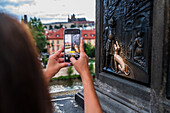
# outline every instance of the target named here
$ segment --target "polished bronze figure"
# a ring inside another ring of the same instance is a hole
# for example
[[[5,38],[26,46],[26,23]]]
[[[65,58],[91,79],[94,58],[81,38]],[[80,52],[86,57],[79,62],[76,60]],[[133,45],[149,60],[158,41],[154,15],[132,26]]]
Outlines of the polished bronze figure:
[[[103,3],[103,37],[104,65],[103,69],[106,71],[114,73],[114,74],[122,76],[146,83],[150,82],[149,81],[149,71],[150,62],[149,64],[150,50],[147,48],[152,44],[150,43],[151,37],[151,29],[152,29],[150,16],[151,12],[150,5],[151,7],[152,2],[148,0],[134,0],[130,1],[122,0],[104,0]]]

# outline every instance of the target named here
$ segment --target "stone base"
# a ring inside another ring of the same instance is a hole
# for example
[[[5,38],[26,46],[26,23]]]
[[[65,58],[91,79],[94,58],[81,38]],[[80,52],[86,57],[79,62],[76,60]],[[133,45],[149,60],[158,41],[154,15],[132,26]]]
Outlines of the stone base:
[[[75,96],[75,100],[79,106],[81,106],[84,110],[84,96],[83,92],[78,92]]]
[[[133,109],[130,108],[124,104],[115,100],[114,98],[111,98],[103,93],[96,87],[95,87],[97,95],[99,99],[103,112],[104,113],[136,113],[137,111]],[[76,103],[84,109],[84,96],[83,92],[80,92],[75,95],[75,99]],[[143,110],[142,112],[144,112]]]

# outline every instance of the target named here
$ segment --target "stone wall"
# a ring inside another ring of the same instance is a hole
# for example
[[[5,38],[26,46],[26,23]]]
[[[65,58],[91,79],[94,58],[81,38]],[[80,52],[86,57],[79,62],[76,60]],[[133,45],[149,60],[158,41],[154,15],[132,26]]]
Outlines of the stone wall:
[[[170,0],[156,0],[152,1],[148,0],[136,0],[131,2],[123,0],[96,0],[96,56],[96,76],[96,80],[95,85],[97,92],[99,98],[104,112],[109,113],[115,112],[120,113],[135,112],[166,113],[170,112],[170,77],[169,73],[170,69],[169,67],[170,57],[170,40],[169,36],[170,7]],[[131,56],[129,57],[128,51],[132,41],[133,45],[131,50],[135,50],[130,53]],[[128,69],[135,76],[127,76],[126,74]],[[121,62],[116,59],[115,55],[119,55],[122,60]],[[124,64],[129,66],[131,68],[123,68],[126,70],[121,69]],[[137,39],[140,44],[136,46]],[[140,49],[142,52],[137,51],[136,48]],[[139,17],[141,21],[135,20]],[[122,48],[122,50],[117,50],[117,48]],[[145,42],[140,43],[141,39]],[[138,16],[140,14],[146,17]],[[119,14],[123,15],[118,18]],[[141,30],[141,34],[137,32]],[[127,21],[131,21],[128,24]],[[139,21],[136,24],[135,21]],[[146,23],[141,25],[140,23]]]

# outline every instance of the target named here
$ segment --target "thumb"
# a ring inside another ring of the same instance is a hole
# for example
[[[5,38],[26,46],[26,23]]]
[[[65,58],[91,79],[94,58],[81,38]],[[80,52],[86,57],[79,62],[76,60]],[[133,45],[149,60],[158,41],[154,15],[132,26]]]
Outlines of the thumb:
[[[76,61],[76,59],[74,57],[71,57],[70,60],[72,63],[73,65]]]

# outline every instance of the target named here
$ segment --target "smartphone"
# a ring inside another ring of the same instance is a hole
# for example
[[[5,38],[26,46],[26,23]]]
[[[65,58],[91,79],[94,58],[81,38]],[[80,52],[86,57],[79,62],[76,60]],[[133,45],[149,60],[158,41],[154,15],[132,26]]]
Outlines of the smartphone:
[[[77,60],[80,56],[80,41],[81,33],[80,29],[65,29],[64,34],[64,61],[67,62],[71,62],[70,59],[72,57],[73,57]]]

